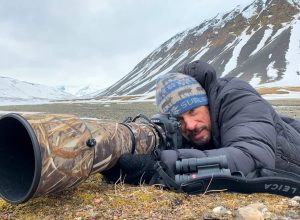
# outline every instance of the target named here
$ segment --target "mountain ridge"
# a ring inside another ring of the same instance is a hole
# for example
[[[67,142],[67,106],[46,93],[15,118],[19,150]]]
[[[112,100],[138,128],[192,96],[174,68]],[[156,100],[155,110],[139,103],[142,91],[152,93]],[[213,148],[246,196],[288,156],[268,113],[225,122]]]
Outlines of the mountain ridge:
[[[206,20],[197,26],[179,33],[175,35],[166,41],[138,63],[128,74],[102,92],[98,94],[98,97],[104,96],[145,95],[154,92],[155,86],[155,79],[160,75],[173,70],[185,63],[191,62],[198,59],[210,63],[217,71],[218,77],[229,76],[235,76],[247,81],[255,87],[264,86],[300,86],[295,79],[300,79],[300,69],[297,64],[296,60],[300,60],[300,53],[299,44],[300,36],[300,2],[297,0],[256,0],[245,7],[239,6],[227,13],[217,15],[211,19]]]
[[[240,5],[225,13],[217,15],[204,21],[198,25],[180,32],[164,42],[143,59],[127,74],[105,89],[99,89],[93,84],[82,86],[73,86],[63,85],[54,87],[26,82],[6,77],[0,77],[0,102],[13,104],[26,102],[32,100],[36,103],[57,100],[109,100],[109,97],[115,97],[114,100],[133,100],[146,101],[154,99],[156,78],[162,74],[173,71],[185,63],[200,59],[211,64],[216,70],[218,77],[233,76],[246,81],[256,88],[265,87],[271,87],[275,89],[264,89],[260,91],[270,91],[288,94],[288,90],[296,94],[300,88],[300,68],[298,64],[300,57],[300,0],[255,0],[247,5]]]
[[[60,90],[53,87],[47,86],[45,85],[32,83],[15,79],[8,77],[4,77],[0,76],[0,102],[13,103],[21,103],[29,101],[37,102],[44,102],[52,100],[72,99],[76,97],[68,93],[63,92]]]

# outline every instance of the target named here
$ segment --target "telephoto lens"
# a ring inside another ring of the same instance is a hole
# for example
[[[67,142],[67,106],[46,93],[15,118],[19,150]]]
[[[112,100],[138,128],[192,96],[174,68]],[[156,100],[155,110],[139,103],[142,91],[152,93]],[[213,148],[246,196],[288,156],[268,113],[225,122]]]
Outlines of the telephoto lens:
[[[74,187],[87,179],[90,175],[110,169],[116,164],[121,155],[126,153],[139,154],[148,154],[158,147],[161,137],[151,123],[117,123],[112,121],[93,119],[81,119],[75,116],[70,115],[50,114],[21,114],[11,113],[0,117],[0,197],[12,204],[18,204],[23,203],[32,198]]]

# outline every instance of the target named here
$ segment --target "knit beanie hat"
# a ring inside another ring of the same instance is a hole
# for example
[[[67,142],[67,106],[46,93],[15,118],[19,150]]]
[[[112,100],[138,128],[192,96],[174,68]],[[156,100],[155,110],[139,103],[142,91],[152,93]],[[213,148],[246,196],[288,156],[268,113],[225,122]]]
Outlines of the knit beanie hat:
[[[160,113],[170,114],[176,117],[196,107],[208,105],[208,99],[205,91],[197,81],[193,77],[179,73],[168,73],[158,78],[156,82],[156,104]]]

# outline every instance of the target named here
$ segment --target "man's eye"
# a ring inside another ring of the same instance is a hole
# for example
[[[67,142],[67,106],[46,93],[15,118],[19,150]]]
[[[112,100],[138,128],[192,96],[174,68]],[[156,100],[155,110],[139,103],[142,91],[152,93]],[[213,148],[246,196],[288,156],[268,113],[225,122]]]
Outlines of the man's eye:
[[[189,112],[190,115],[194,115],[196,111],[195,112],[195,107],[193,110],[192,108]]]

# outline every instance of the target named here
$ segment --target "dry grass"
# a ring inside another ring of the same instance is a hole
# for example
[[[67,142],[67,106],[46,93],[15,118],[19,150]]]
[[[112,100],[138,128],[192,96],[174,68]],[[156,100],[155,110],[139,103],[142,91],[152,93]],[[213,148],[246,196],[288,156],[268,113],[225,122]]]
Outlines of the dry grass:
[[[259,87],[261,88],[256,88],[256,89],[261,95],[272,94],[289,94],[291,92],[300,92],[300,87]]]
[[[155,96],[151,96],[151,97],[146,98],[150,100],[155,100]]]
[[[101,175],[96,175],[91,177],[84,183],[74,189],[52,195],[45,196],[33,199],[24,204],[14,206],[6,203],[0,199],[0,219],[28,219],[32,220],[37,219],[75,219],[79,220],[84,219],[229,219],[234,217],[235,211],[238,207],[245,206],[254,202],[263,202],[273,214],[277,214],[284,215],[292,212],[300,214],[298,208],[288,207],[286,198],[278,196],[263,194],[256,194],[250,195],[231,193],[219,193],[202,195],[190,196],[183,194],[166,191],[156,187],[142,185],[138,186],[133,186],[120,183],[115,185],[106,183],[102,180]],[[229,212],[220,216],[212,212],[212,209],[218,206],[224,206]]]
[[[115,96],[107,98],[110,100],[114,100],[123,101],[135,100],[141,97],[139,96]]]

